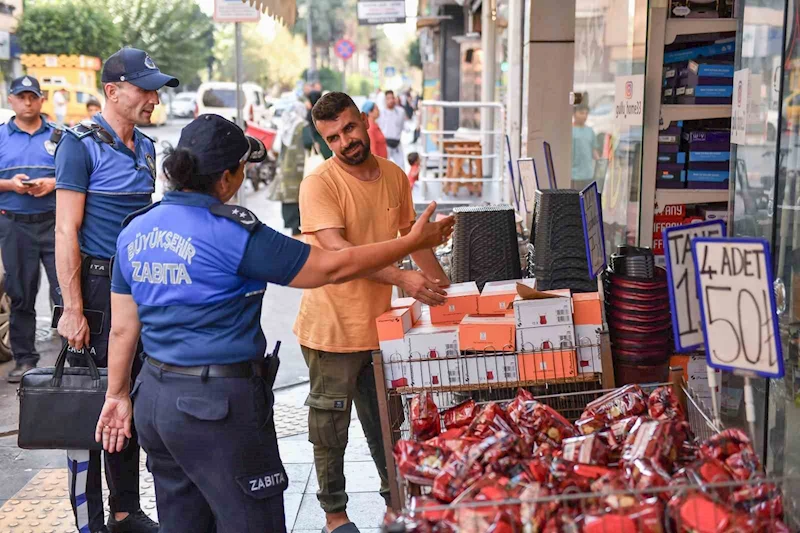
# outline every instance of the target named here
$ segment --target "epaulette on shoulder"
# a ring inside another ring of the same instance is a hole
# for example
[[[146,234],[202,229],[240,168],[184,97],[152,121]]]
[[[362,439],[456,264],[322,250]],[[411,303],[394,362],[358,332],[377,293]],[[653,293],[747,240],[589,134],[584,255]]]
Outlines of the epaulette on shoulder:
[[[147,212],[160,204],[160,202],[155,202],[143,208],[133,212],[126,216],[122,224],[123,228],[127,226],[133,219]]]
[[[220,204],[211,205],[210,209],[211,213],[217,216],[229,219],[243,227],[249,232],[253,232],[260,226],[260,222],[256,216],[252,212],[245,208],[240,206],[224,204]]]
[[[82,122],[77,125],[71,128],[67,128],[65,131],[70,133],[75,136],[79,139],[82,139],[92,135],[93,131],[91,125]]]

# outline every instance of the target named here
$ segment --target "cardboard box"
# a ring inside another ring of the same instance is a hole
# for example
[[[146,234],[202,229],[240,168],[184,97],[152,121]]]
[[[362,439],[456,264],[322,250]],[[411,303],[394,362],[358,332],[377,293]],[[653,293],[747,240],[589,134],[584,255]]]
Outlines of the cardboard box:
[[[430,314],[433,324],[441,325],[454,324],[459,324],[466,315],[473,314],[478,314],[478,301],[480,294],[476,284],[472,282],[451,285],[445,291],[447,295],[444,305],[430,308]]]
[[[384,363],[401,360],[408,360],[409,357],[408,346],[404,337],[399,339],[387,340],[380,340],[379,344]]]
[[[446,326],[425,325],[423,326],[416,326],[410,329],[405,336],[408,347],[409,358],[412,360],[431,359],[435,359],[447,357],[455,357],[459,355],[459,335],[458,326],[454,325]]]
[[[576,354],[575,350],[560,350],[558,351],[546,352],[524,353],[518,354],[518,370],[521,381],[538,381],[551,380],[561,378],[577,377]]]
[[[575,346],[575,330],[573,324],[563,325],[517,329],[516,333],[517,339],[517,346],[520,351],[527,351],[555,349]]]
[[[602,306],[599,292],[593,292],[589,293],[575,293],[573,296],[573,323],[575,326],[588,325],[597,325],[602,324]]]
[[[518,362],[517,355],[511,354],[507,355],[472,355],[461,357],[461,363],[463,384],[481,384],[504,383],[519,381]]]
[[[599,331],[602,329],[600,324],[592,325],[579,325],[575,327],[577,350],[577,369],[579,373],[598,373],[602,372],[602,360],[601,351],[599,346],[600,342]]]
[[[393,300],[391,304],[391,309],[400,309],[407,308],[411,310],[412,323],[415,324],[419,321],[422,316],[422,303],[415,299],[410,297],[398,298]]]
[[[522,280],[496,281],[486,283],[479,298],[478,307],[478,314],[483,315],[492,315],[496,314],[503,315],[513,306],[511,305],[518,294],[517,287],[518,282],[531,288],[535,288],[535,279],[524,279]]]
[[[516,321],[514,317],[500,316],[479,316],[469,315],[464,318],[459,326],[459,350],[492,351],[515,352],[515,327]]]
[[[523,299],[518,297],[514,302],[514,307],[517,329],[544,327],[556,325],[572,324],[572,300],[567,294],[566,298],[563,296],[554,298],[534,299]]]
[[[393,309],[379,316],[376,320],[379,340],[389,341],[388,340],[402,339],[407,331],[411,329],[412,325],[412,315],[410,309]]]

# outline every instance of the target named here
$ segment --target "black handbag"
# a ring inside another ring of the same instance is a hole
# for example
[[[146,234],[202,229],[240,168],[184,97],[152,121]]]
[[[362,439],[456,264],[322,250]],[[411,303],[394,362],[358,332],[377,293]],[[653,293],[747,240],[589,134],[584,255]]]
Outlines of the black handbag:
[[[104,404],[107,387],[107,368],[99,369],[90,355],[71,353],[73,357],[84,357],[89,367],[65,367],[67,348],[66,343],[60,352],[55,368],[34,368],[23,375],[18,391],[20,403],[18,447],[23,449],[102,450],[102,444],[95,441],[95,430]]]

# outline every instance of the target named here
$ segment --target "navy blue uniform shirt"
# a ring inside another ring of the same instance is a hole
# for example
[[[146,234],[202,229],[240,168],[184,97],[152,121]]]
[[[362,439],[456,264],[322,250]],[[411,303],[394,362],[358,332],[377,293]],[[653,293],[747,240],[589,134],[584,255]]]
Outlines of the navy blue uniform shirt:
[[[112,280],[112,293],[132,295],[137,305],[142,328],[141,337],[145,352],[162,362],[183,366],[235,363],[262,358],[266,349],[266,340],[260,325],[262,302],[267,283],[288,285],[304,265],[310,252],[308,245],[279,233],[257,221],[249,211],[231,206],[225,206],[234,216],[241,217],[243,223],[212,213],[209,208],[222,205],[218,199],[204,194],[189,192],[168,192],[160,203],[131,219],[119,236]]]
[[[114,145],[103,143],[91,134],[80,134],[75,128],[67,130],[59,143],[55,158],[57,189],[77,191],[86,195],[84,217],[79,238],[81,252],[97,258],[109,259],[115,254],[116,242],[126,216],[150,204],[155,182],[155,150],[152,140],[136,129],[134,135],[135,151],[131,151],[121,140],[99,113],[93,120],[107,131],[114,139]]]
[[[33,179],[55,177],[55,169],[54,156],[55,145],[49,141],[54,127],[43,119],[41,127],[33,134],[27,133],[18,128],[13,117],[7,124],[0,126],[0,179],[9,179],[18,174],[24,174]],[[22,195],[12,191],[0,192],[0,209],[19,214],[35,214],[55,211],[56,200],[54,192],[43,197],[39,198],[26,194]]]

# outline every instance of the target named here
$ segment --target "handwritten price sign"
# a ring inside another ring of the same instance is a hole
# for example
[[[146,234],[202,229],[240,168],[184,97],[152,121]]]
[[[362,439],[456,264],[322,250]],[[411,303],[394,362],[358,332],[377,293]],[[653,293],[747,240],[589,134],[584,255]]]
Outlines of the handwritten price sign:
[[[697,295],[695,270],[691,242],[696,237],[723,237],[725,233],[725,224],[721,221],[710,221],[664,229],[663,236],[675,346],[678,352],[687,352],[697,350],[704,342],[699,300]]]
[[[764,377],[776,378],[784,376],[783,361],[773,289],[772,268],[768,245],[765,240],[740,238],[727,239],[700,237],[692,240],[692,245],[708,365],[722,370],[745,371]]]

